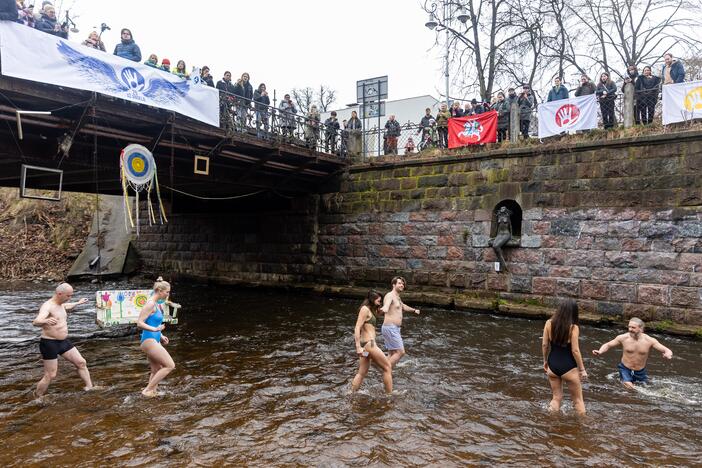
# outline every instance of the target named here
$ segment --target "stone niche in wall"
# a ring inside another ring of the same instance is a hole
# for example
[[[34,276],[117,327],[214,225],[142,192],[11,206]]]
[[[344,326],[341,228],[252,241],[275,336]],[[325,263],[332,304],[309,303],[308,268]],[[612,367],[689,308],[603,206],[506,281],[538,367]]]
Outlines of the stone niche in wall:
[[[508,199],[499,202],[494,208],[492,212],[490,231],[490,238],[494,238],[497,233],[497,213],[504,205],[511,213],[510,218],[512,229],[512,239],[504,247],[520,247],[521,245],[522,226],[523,214],[522,209],[518,202],[514,200]]]

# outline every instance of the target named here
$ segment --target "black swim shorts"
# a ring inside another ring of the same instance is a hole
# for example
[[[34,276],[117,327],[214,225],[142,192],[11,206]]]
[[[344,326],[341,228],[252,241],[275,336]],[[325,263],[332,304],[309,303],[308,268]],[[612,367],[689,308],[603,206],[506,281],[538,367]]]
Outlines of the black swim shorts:
[[[58,340],[44,338],[40,338],[39,348],[43,360],[53,360],[58,358],[58,356],[63,354],[73,348],[75,347],[68,339]]]

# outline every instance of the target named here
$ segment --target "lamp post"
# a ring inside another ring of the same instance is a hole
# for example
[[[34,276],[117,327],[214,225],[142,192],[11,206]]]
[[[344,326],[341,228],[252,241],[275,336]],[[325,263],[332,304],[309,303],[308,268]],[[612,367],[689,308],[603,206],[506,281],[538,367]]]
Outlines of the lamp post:
[[[450,86],[449,73],[449,34],[453,33],[462,38],[460,33],[451,28],[449,24],[452,20],[457,19],[463,24],[467,22],[469,18],[464,6],[458,2],[449,0],[443,0],[440,4],[436,2],[432,2],[429,14],[429,19],[424,25],[431,30],[436,30],[439,32],[445,30],[446,34],[446,45],[444,69],[445,81],[446,101],[447,107],[450,107],[450,97],[449,90]],[[440,6],[442,10],[442,17],[439,19],[438,12]],[[451,11],[453,6],[458,6],[455,12]],[[457,13],[455,17],[452,16],[453,13]]]

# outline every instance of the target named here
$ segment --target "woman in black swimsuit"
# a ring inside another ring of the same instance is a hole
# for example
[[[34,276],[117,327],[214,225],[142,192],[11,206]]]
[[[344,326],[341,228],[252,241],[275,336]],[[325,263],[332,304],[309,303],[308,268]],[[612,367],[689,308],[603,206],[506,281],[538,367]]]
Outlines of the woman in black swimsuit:
[[[550,411],[559,411],[563,396],[563,380],[567,383],[576,412],[580,415],[585,415],[585,407],[582,393],[581,380],[587,377],[579,347],[578,307],[574,300],[569,299],[562,302],[552,318],[547,321],[544,328],[542,343],[542,349],[544,361],[544,370],[548,376],[553,395],[549,407]]]
[[[369,369],[371,361],[383,372],[383,380],[386,393],[392,393],[392,368],[387,358],[380,348],[376,344],[376,335],[377,313],[379,308],[382,304],[382,297],[377,291],[370,290],[359,311],[354,333],[356,351],[359,357],[359,369],[352,382],[352,391],[356,391],[361,385]]]

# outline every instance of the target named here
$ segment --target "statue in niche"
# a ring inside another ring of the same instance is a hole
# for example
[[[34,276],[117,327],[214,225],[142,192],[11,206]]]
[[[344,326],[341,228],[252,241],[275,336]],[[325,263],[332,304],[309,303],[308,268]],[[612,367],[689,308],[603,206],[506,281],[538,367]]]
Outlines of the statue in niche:
[[[493,249],[499,261],[501,270],[508,271],[507,268],[506,262],[503,255],[502,248],[505,245],[512,239],[512,231],[511,218],[512,212],[503,205],[496,213],[496,236],[492,239],[490,239],[489,244]]]

